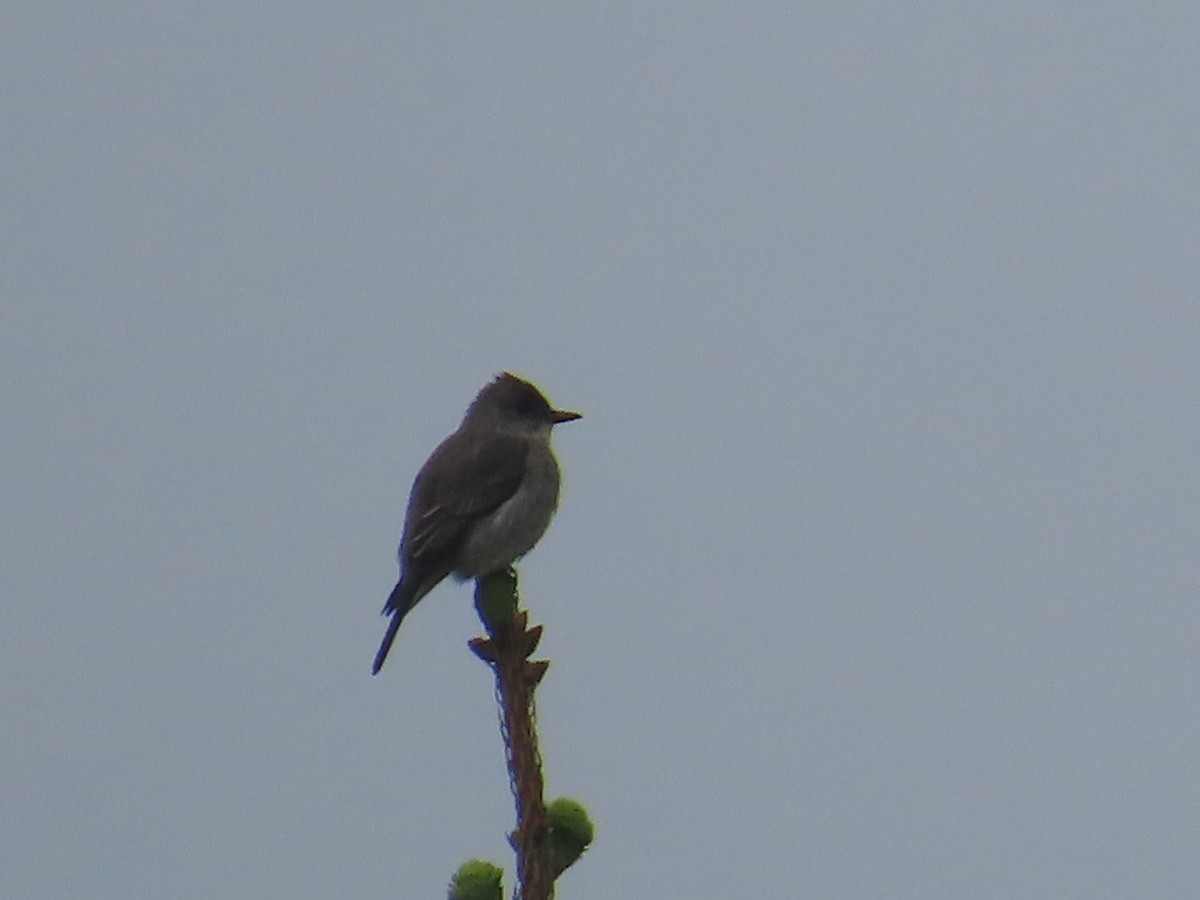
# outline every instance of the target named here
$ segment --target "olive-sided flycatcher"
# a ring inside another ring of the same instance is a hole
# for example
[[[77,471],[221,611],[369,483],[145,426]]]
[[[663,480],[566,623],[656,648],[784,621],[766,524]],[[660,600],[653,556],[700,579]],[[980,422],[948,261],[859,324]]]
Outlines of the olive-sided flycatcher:
[[[448,574],[464,581],[504,569],[531,550],[545,532],[557,507],[560,472],[549,442],[552,425],[579,419],[581,414],[554,409],[534,385],[505,372],[481,389],[467,411],[459,427],[436,448],[414,479],[398,552],[401,576],[382,609],[392,618],[373,664],[373,675],[382,667],[404,616]]]

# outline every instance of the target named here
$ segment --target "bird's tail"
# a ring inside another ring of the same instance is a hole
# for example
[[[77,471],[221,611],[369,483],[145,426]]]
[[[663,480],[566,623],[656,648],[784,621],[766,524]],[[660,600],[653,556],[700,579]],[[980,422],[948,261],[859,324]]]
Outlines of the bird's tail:
[[[373,662],[372,675],[378,674],[390,650],[402,621],[411,606],[411,601],[406,595],[408,591],[402,580],[396,584],[383,608],[382,614],[391,614],[391,619],[382,642]]]
[[[408,589],[405,581],[402,577],[392,590],[383,607],[381,614],[385,615],[398,611],[402,615],[407,611],[411,604],[411,600],[406,596]]]

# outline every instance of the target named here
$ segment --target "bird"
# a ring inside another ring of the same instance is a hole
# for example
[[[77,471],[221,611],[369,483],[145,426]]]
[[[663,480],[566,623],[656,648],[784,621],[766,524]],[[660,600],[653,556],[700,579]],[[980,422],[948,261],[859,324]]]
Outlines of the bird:
[[[553,408],[537,386],[506,371],[481,388],[468,408],[458,428],[436,448],[418,472],[411,489],[398,550],[400,576],[380,613],[392,617],[372,665],[372,675],[379,674],[403,619],[422,598],[449,575],[463,581],[506,569],[532,549],[546,531],[559,503],[560,469],[549,442],[552,426],[580,419],[582,414]]]

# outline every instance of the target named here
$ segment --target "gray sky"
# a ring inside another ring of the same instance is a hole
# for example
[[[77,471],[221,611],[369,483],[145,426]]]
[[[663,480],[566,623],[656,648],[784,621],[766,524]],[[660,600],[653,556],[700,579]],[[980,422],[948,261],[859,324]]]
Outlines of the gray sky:
[[[0,896],[19,898],[436,898],[459,861],[480,854],[512,868],[504,836],[513,823],[489,674],[465,647],[478,630],[467,587],[444,584],[408,619],[382,676],[370,678],[406,495],[414,472],[487,378],[509,367],[587,417],[555,437],[566,475],[559,519],[521,569],[523,593],[553,664],[538,703],[549,794],[580,797],[599,827],[594,849],[559,885],[562,897],[1110,898],[1200,896],[1200,608],[1200,301],[1200,13],[1193,4],[836,4],[827,11],[632,4],[457,9],[449,4],[23,4],[5,16],[0,63],[2,238],[0,245],[0,586],[1,843]]]

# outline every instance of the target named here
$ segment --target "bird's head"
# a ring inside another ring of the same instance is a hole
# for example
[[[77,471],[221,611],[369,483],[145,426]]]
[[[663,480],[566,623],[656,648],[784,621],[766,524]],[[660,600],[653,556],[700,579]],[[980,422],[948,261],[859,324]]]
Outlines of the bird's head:
[[[463,421],[464,427],[481,427],[548,435],[553,425],[581,418],[579,413],[555,409],[534,385],[506,371],[482,388],[468,409]]]

